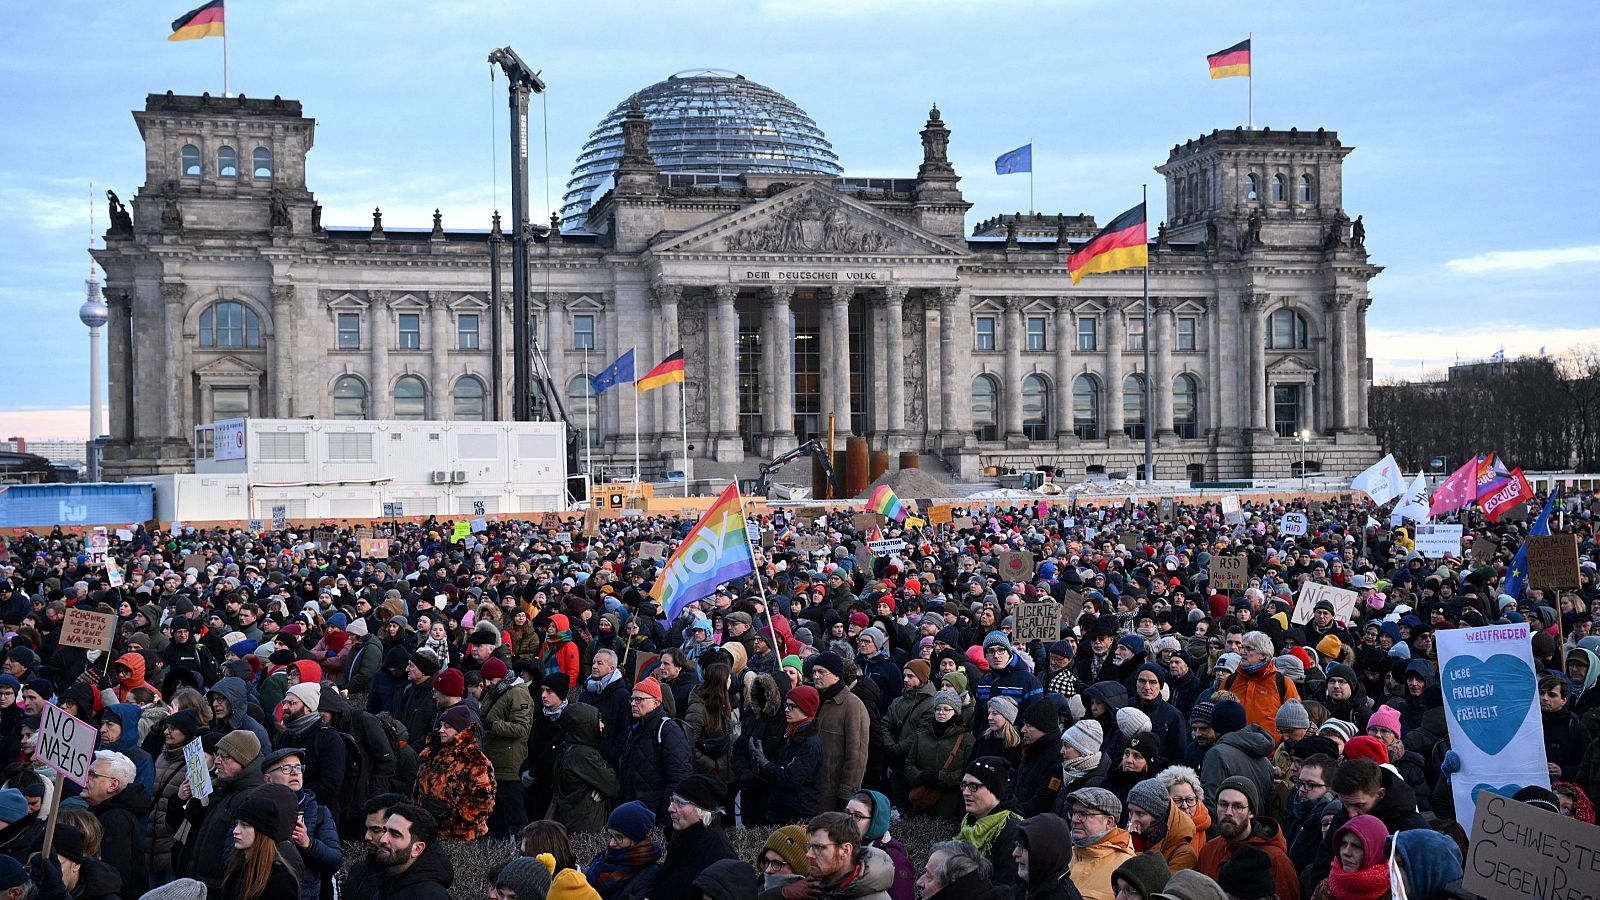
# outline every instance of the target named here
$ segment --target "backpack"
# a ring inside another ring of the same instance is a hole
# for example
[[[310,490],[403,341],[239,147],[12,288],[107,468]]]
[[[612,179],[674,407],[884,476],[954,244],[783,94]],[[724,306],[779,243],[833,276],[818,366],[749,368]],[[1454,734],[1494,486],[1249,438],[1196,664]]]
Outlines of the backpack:
[[[387,751],[398,767],[400,745],[391,720],[358,710],[352,710],[345,729],[337,731],[345,745],[346,755],[346,769],[340,785],[339,807],[341,818],[346,822],[362,822],[361,808],[370,797],[390,791],[392,784],[372,785],[368,783],[376,769],[375,760],[383,754],[384,748],[367,746],[351,732],[367,734],[369,729],[357,727],[361,716],[367,716],[377,723],[387,743]]]

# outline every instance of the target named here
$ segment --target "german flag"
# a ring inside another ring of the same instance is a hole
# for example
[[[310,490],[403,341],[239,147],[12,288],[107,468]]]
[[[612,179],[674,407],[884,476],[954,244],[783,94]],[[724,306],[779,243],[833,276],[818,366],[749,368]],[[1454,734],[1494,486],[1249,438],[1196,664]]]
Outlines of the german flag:
[[[1117,217],[1084,246],[1069,257],[1068,267],[1073,283],[1077,284],[1085,274],[1114,271],[1148,265],[1146,217],[1145,203],[1141,203]]]
[[[673,382],[682,383],[685,379],[685,365],[683,351],[680,349],[667,357],[664,361],[636,381],[636,390],[640,392],[647,391]]]
[[[173,21],[169,41],[183,41],[225,35],[224,26],[224,0],[212,0]]]
[[[1210,78],[1215,79],[1239,76],[1251,76],[1251,39],[1246,39],[1238,44],[1208,56],[1207,60],[1210,68]]]

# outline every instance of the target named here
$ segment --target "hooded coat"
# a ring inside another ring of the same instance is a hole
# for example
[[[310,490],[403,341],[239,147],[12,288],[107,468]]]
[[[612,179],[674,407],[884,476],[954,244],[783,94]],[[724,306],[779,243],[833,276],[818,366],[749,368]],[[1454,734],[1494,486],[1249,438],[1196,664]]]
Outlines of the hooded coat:
[[[218,694],[228,703],[229,713],[225,720],[214,720],[211,727],[213,732],[223,736],[233,730],[247,729],[256,735],[262,748],[270,748],[272,744],[265,728],[248,714],[248,687],[242,679],[235,677],[228,677],[220,680],[208,690],[208,695]]]
[[[126,703],[108,705],[105,710],[116,717],[121,727],[121,733],[115,742],[101,745],[98,749],[121,752],[134,762],[137,774],[136,781],[144,787],[147,795],[153,793],[155,785],[155,769],[150,755],[139,746],[140,735],[139,724],[143,710],[135,704]]]
[[[815,900],[890,900],[889,890],[894,882],[894,863],[886,852],[876,847],[868,846],[861,848],[856,867],[836,883],[818,882]]]
[[[1083,895],[1071,877],[1073,855],[1070,828],[1066,822],[1053,814],[1030,817],[1019,825],[1017,843],[1028,851],[1028,877],[1019,886],[1016,894],[1017,900],[1082,900]]]
[[[359,762],[353,784],[340,783],[340,802],[335,815],[347,826],[358,826],[365,820],[360,810],[365,799],[390,790],[393,786],[399,762],[387,730],[377,716],[353,708],[338,691],[328,690],[322,693],[318,711],[332,713],[331,726],[336,732],[353,737],[354,747],[348,741],[344,743],[346,754],[346,772],[339,777],[348,778],[349,753],[355,753]]]
[[[516,781],[526,760],[528,749],[528,739],[534,720],[533,700],[527,687],[516,683],[507,677],[484,693],[481,704],[482,712],[481,717],[486,730],[484,750],[495,770],[497,779],[501,781]]]
[[[143,654],[136,652],[127,652],[115,659],[115,664],[124,666],[129,669],[130,674],[120,680],[114,692],[120,702],[130,701],[132,689],[143,687],[148,688],[160,698],[160,690],[146,680],[146,660]]]
[[[496,787],[493,767],[480,748],[477,724],[470,724],[446,743],[438,730],[429,732],[420,756],[415,791],[419,804],[434,814],[438,822],[440,837],[447,840],[474,840],[488,834],[488,819],[494,807]]]
[[[1240,730],[1224,735],[1206,753],[1200,769],[1205,804],[1214,807],[1221,782],[1231,776],[1238,775],[1250,778],[1256,785],[1261,798],[1269,798],[1273,793],[1274,773],[1270,760],[1274,747],[1274,740],[1261,726],[1251,723]]]
[[[937,791],[939,796],[929,808],[911,810],[949,822],[959,821],[964,813],[959,785],[971,753],[974,742],[968,731],[966,720],[957,712],[949,722],[941,724],[930,714],[915,725],[911,743],[900,772],[906,784],[915,787],[920,783]],[[931,784],[925,779],[923,775],[931,776]]]
[[[1021,746],[1020,762],[1013,775],[1012,789],[1018,811],[1026,818],[1051,811],[1062,784],[1061,759],[1061,732],[1053,728],[1034,742]],[[1035,702],[1052,702],[1047,698]]]
[[[186,779],[186,765],[183,746],[164,750],[154,760],[156,789],[153,794],[153,808],[148,822],[146,845],[151,871],[165,875],[173,870],[174,831],[178,823],[170,817],[171,803],[177,798],[179,789]]]
[[[383,650],[381,666],[372,677],[366,709],[373,714],[386,712],[398,718],[401,711],[401,697],[408,683],[405,673],[406,664],[410,661],[410,654],[403,646],[395,645]]]
[[[702,872],[718,861],[738,858],[737,853],[719,824],[714,821],[710,826],[696,824],[685,830],[672,832],[668,841],[666,854],[661,866],[651,900],[694,900],[697,894],[692,881]]]
[[[669,719],[658,706],[649,714],[635,721],[629,730],[619,771],[621,780],[620,801],[638,800],[650,807],[658,822],[667,822],[667,798],[682,780],[693,774],[691,751],[688,739],[680,722]]]
[[[1427,818],[1417,811],[1417,801],[1413,789],[1393,770],[1385,766],[1379,770],[1383,785],[1383,794],[1368,813],[1382,821],[1391,835],[1409,829],[1427,828]],[[1303,894],[1308,897],[1317,885],[1326,878],[1330,868],[1337,857],[1338,848],[1333,839],[1334,833],[1351,818],[1340,804],[1312,863],[1299,876]]]
[[[392,875],[384,871],[379,875],[377,895],[387,900],[451,900],[450,890],[454,877],[453,864],[438,844],[426,848],[405,871]]]
[[[1299,699],[1300,695],[1294,681],[1281,674],[1272,660],[1268,659],[1262,665],[1261,669],[1253,673],[1249,672],[1242,666],[1224,682],[1224,688],[1234,693],[1245,709],[1247,722],[1260,726],[1270,737],[1274,745],[1281,739],[1275,721],[1279,707],[1288,699]]]
[[[566,749],[555,769],[553,818],[564,823],[571,833],[596,833],[604,830],[611,799],[617,794],[620,786],[616,773],[599,752],[601,734],[599,713],[594,707],[581,703],[571,703],[562,713],[559,723],[566,740]]]
[[[1117,868],[1134,856],[1131,837],[1126,830],[1114,827],[1097,841],[1085,847],[1071,847],[1070,877],[1086,900],[1114,900],[1115,892],[1112,882],[1112,877]]]

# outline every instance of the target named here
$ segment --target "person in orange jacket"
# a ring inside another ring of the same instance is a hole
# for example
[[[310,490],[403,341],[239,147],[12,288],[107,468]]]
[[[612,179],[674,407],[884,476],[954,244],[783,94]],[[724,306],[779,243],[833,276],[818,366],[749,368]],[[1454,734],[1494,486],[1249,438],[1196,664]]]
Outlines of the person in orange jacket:
[[[1288,699],[1300,699],[1295,683],[1276,669],[1274,662],[1274,646],[1271,638],[1263,632],[1254,631],[1244,634],[1241,661],[1236,672],[1226,679],[1221,689],[1233,693],[1245,709],[1247,723],[1258,725],[1270,735],[1275,746],[1282,740],[1276,724],[1277,709]]]
[[[131,691],[141,687],[147,688],[156,694],[156,702],[160,701],[160,691],[146,681],[146,658],[138,652],[128,652],[118,657],[112,666],[112,673],[116,681],[115,692],[120,702],[129,702]]]
[[[559,671],[566,675],[572,684],[582,684],[580,652],[572,639],[570,620],[565,614],[557,613],[551,616],[546,631],[546,637],[542,655],[545,675]]]

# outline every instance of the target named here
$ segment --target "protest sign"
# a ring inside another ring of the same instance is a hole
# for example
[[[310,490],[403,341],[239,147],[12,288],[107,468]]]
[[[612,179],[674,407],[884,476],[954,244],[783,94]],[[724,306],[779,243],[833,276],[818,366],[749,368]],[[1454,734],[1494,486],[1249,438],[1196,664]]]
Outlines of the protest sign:
[[[1137,551],[1141,546],[1141,542],[1137,533],[1133,531],[1122,531],[1119,536],[1119,543],[1131,551]]]
[[[1223,516],[1224,523],[1231,525],[1238,525],[1243,524],[1244,520],[1240,498],[1236,495],[1224,495],[1220,500],[1220,506]]]
[[[649,677],[656,667],[662,654],[654,653],[639,652],[633,657],[634,663],[634,672],[633,683],[637,683],[645,677]]]
[[[795,548],[803,552],[813,552],[826,549],[827,545],[827,541],[819,535],[809,534],[803,534],[797,536],[794,542]]]
[[[905,527],[910,528],[920,528],[924,527],[929,523],[926,519],[916,516],[907,516],[904,522]]]
[[[474,516],[482,516],[486,514],[486,502],[480,499],[472,501],[472,512]]]
[[[1492,900],[1523,900],[1527,898],[1574,898],[1594,896],[1591,879],[1600,873],[1600,828],[1573,817],[1561,816],[1486,790],[1479,793],[1474,810],[1473,824],[1461,886],[1463,892]]]
[[[363,559],[387,559],[389,555],[389,540],[385,538],[361,538],[360,554]]]
[[[122,587],[125,582],[125,576],[123,570],[114,558],[108,557],[106,561],[107,582],[109,586],[115,588]]]
[[[456,521],[453,525],[451,540],[452,543],[458,543],[467,538],[470,534],[470,523],[466,521]]]
[[[1031,580],[1034,573],[1035,563],[1033,553],[1024,551],[1004,551],[996,555],[1001,579],[1015,583],[1022,583]]]
[[[1302,513],[1286,513],[1281,518],[1279,524],[1279,533],[1285,536],[1304,536],[1308,530],[1308,523],[1307,516]]]
[[[1441,559],[1461,556],[1461,547],[1464,528],[1461,524],[1441,524],[1419,523],[1414,528],[1414,540],[1416,552],[1433,559]]]
[[[1485,535],[1477,535],[1469,546],[1473,564],[1476,568],[1491,564],[1498,550],[1498,545],[1489,537]]]
[[[874,512],[855,513],[852,520],[854,530],[864,532],[869,532],[881,522],[878,514]]]
[[[1578,560],[1578,538],[1575,533],[1528,536],[1526,543],[1528,570],[1527,584],[1531,587],[1559,589],[1575,589],[1580,586]]]
[[[184,556],[183,561],[183,566],[186,570],[192,568],[198,571],[205,568],[206,564],[206,559],[204,555],[197,553],[189,553]]]
[[[964,516],[952,519],[952,528],[957,531],[963,531],[972,529],[975,525],[973,517]]]
[[[201,739],[196,739],[184,745],[185,774],[193,797],[197,799],[204,799],[212,793],[213,789],[209,771],[206,763]]]
[[[82,787],[87,787],[89,769],[93,759],[97,730],[92,726],[72,716],[53,704],[46,702],[43,707],[37,739],[36,756],[59,772],[64,777]]]
[[[936,526],[938,525],[951,523],[953,519],[953,511],[951,506],[944,504],[938,504],[930,507],[927,518],[929,523]]]
[[[902,539],[883,539],[885,540],[869,541],[868,544],[872,553],[876,555],[881,555],[904,550],[906,542]]]
[[[59,639],[60,645],[93,650],[110,651],[118,624],[116,614],[95,612],[75,607],[66,610]]]
[[[1301,586],[1290,621],[1295,624],[1304,624],[1310,622],[1316,606],[1320,602],[1325,600],[1333,604],[1335,621],[1346,623],[1353,621],[1355,607],[1358,599],[1357,592],[1315,582],[1308,581]]]
[[[1011,641],[1018,646],[1025,646],[1033,641],[1049,643],[1060,639],[1062,621],[1060,605],[1052,601],[1022,603],[1015,608]]]
[[[1081,616],[1085,599],[1084,595],[1076,591],[1068,590],[1064,593],[1060,611],[1061,617],[1061,627],[1066,628],[1074,628],[1077,624],[1077,620]]]
[[[1542,721],[1537,696],[1537,676],[1526,624],[1447,629],[1436,632],[1440,682],[1452,750],[1461,757],[1461,770],[1450,775],[1457,820],[1470,830],[1475,809],[1474,796],[1480,786],[1509,794],[1526,785],[1549,786]]]
[[[128,528],[117,528],[115,533],[119,541],[133,541],[134,534],[132,530]]]
[[[1248,585],[1249,576],[1247,557],[1217,554],[1212,556],[1209,567],[1209,586],[1212,591],[1233,590],[1244,590]]]
[[[283,530],[286,528],[287,516],[287,505],[274,505],[271,509],[271,516],[274,530]]]
[[[599,532],[600,522],[601,517],[599,508],[592,507],[584,511],[583,529],[582,532],[584,536],[589,537],[597,536]]]
[[[666,555],[666,544],[663,542],[642,542],[639,546],[639,555],[644,558],[657,559],[664,559]]]
[[[1167,497],[1159,499],[1158,508],[1158,514],[1161,521],[1166,522],[1173,522],[1176,517],[1176,504],[1174,498]]]
[[[487,530],[487,520],[480,516],[471,520],[470,525],[471,533],[480,533]]]
[[[105,528],[98,528],[88,537],[87,548],[90,566],[102,566],[109,553],[109,538]]]
[[[567,531],[561,532],[556,532],[552,534],[552,540],[557,543],[564,544],[570,544],[574,541],[571,533]]]

